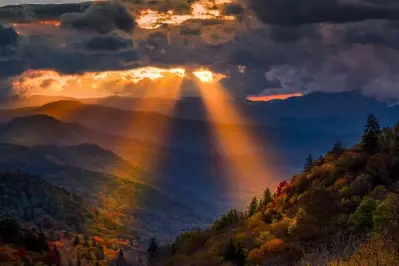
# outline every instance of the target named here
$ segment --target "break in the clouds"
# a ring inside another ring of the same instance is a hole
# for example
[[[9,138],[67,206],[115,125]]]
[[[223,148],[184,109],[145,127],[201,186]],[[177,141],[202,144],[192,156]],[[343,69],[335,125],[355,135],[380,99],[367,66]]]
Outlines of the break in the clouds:
[[[188,19],[190,2],[182,0],[182,6],[175,2],[169,5],[165,2],[160,3],[124,0],[119,2],[91,3],[0,8],[0,20],[5,26],[0,29],[0,75],[5,80],[21,74],[28,69],[50,69],[66,75],[88,72],[123,70],[147,66],[156,66],[166,68],[206,68],[227,76],[221,82],[234,96],[243,97],[250,95],[276,93],[291,93],[317,91],[359,90],[365,94],[382,99],[399,99],[399,91],[395,85],[399,78],[399,5],[396,1],[356,0],[252,0],[216,5],[214,11],[219,9],[221,16],[233,16],[234,20],[208,15],[201,17],[197,14],[195,20]],[[147,13],[147,17],[143,17],[144,9],[153,9],[155,13]],[[140,23],[152,25],[151,29],[145,28]],[[156,24],[160,16],[162,23]]]

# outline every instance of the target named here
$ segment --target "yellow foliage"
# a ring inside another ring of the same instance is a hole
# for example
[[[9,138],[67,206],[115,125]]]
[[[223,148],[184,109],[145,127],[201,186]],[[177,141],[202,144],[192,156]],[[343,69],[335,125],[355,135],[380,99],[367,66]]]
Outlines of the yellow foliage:
[[[288,230],[290,226],[290,221],[286,220],[283,219],[283,220],[274,223],[269,226],[269,231],[274,235],[278,237],[285,237],[287,234]]]
[[[257,213],[248,219],[248,226],[250,229],[254,229],[260,227],[264,227],[266,225],[263,219],[262,213],[259,212]]]
[[[375,236],[365,243],[361,245],[358,251],[347,260],[333,260],[329,261],[328,266],[366,266],[370,265],[391,266],[399,266],[399,252],[397,248],[387,239],[383,237],[379,236]]]
[[[249,253],[247,258],[250,265],[258,265],[262,263],[265,259],[269,258],[278,253],[279,253],[283,252],[286,246],[283,240],[276,238],[273,239],[266,242],[259,248],[254,249]]]
[[[266,231],[261,232],[258,238],[259,241],[263,243],[264,242],[271,240],[273,237],[273,236],[270,232],[266,230]]]

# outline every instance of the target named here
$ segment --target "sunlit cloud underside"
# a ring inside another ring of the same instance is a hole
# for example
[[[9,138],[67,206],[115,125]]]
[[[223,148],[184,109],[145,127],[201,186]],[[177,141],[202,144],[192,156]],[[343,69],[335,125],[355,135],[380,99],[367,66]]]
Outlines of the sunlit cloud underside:
[[[136,19],[138,26],[143,29],[155,29],[160,27],[163,25],[177,25],[181,24],[186,21],[191,20],[209,20],[213,19],[222,20],[233,20],[236,18],[233,16],[223,15],[218,7],[224,4],[231,3],[231,0],[217,0],[213,2],[205,0],[201,0],[191,4],[190,14],[177,14],[172,10],[165,12],[160,12],[156,10],[148,9],[141,10],[138,15]]]
[[[54,70],[30,70],[12,79],[12,85],[14,93],[18,95],[36,95],[59,96],[78,98],[98,98],[116,95],[127,95],[139,87],[145,90],[145,84],[151,83],[152,86],[155,80],[168,79],[175,77],[184,77],[186,70],[183,68],[168,68],[146,67],[125,70],[97,72],[87,72],[83,74],[61,74]],[[157,88],[151,87],[152,92]]]
[[[303,96],[303,94],[301,93],[288,93],[290,94],[285,94],[267,95],[257,95],[247,96],[247,98],[246,99],[253,102],[265,102],[275,100],[285,100],[289,98]]]

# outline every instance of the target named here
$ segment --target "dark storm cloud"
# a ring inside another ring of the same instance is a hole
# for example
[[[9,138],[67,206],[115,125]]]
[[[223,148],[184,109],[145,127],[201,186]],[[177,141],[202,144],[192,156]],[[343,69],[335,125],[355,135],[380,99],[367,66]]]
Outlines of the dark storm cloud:
[[[231,15],[238,16],[243,14],[245,10],[240,4],[236,3],[229,3],[231,4],[226,4],[223,9],[223,14],[227,15]]]
[[[132,31],[134,20],[113,3],[108,3],[88,9],[38,13],[40,17],[54,18],[61,14],[63,26],[77,30],[70,30],[43,25],[43,34],[38,34],[36,23],[34,32],[23,33],[23,27],[17,42],[0,48],[0,77],[15,76],[28,69],[54,69],[62,73],[77,73],[95,71],[127,69],[150,65],[162,67],[203,67],[228,76],[222,82],[226,89],[236,96],[240,97],[269,92],[296,92],[304,90],[320,91],[360,90],[364,93],[380,98],[399,97],[399,92],[395,86],[399,81],[399,21],[391,20],[374,20],[362,21],[376,16],[363,16],[361,20],[352,7],[345,11],[340,9],[344,3],[356,8],[361,7],[365,10],[381,10],[389,5],[392,11],[396,13],[395,3],[388,1],[376,3],[371,0],[340,0],[341,4],[332,0],[295,0],[262,0],[262,7],[266,6],[275,13],[262,21],[271,20],[273,24],[263,23],[246,15],[247,9],[242,13],[243,21],[187,21],[178,26],[169,26],[150,31],[139,29],[135,29],[130,40],[130,35],[119,31]],[[348,12],[353,12],[353,19],[347,20]],[[345,23],[310,23],[328,21]],[[342,15],[338,17],[337,9]]]
[[[3,47],[11,45],[16,45],[18,40],[18,35],[14,29],[10,27],[5,27],[0,24],[0,47]]]
[[[0,7],[0,21],[12,22],[13,23],[19,22],[23,22],[35,20],[57,20],[62,14],[68,13],[85,12],[93,3],[80,3],[78,4],[59,4],[37,5],[20,5]]]
[[[70,13],[63,14],[61,17],[61,22],[63,27],[68,28],[79,30],[95,32],[103,34],[107,34],[114,30],[121,30],[127,32],[131,32],[135,26],[135,22],[133,17],[126,8],[126,7],[120,4],[113,2],[98,2],[91,5],[89,9],[84,12]]]
[[[371,45],[377,48],[382,47],[399,50],[399,21],[369,21],[367,22],[359,23],[355,23],[346,27],[344,33],[344,42],[351,44]]]
[[[111,35],[109,36],[95,36],[91,38],[83,43],[84,47],[85,48],[89,50],[102,51],[116,51],[131,48],[133,47],[133,40],[129,39],[126,39],[118,35]]]
[[[310,38],[314,40],[316,39],[320,41],[321,37],[319,33],[314,27],[309,25],[291,26],[286,26],[272,25],[270,28],[270,36],[273,41],[278,42],[296,42],[301,40],[304,38]]]
[[[295,25],[326,22],[335,23],[340,23],[362,21],[372,19],[384,19],[399,20],[399,8],[390,6],[376,5],[364,5],[363,3],[343,4],[336,0],[249,0],[250,6],[261,21],[265,23],[284,25]]]
[[[53,69],[61,73],[70,74],[87,72],[88,71],[99,71],[125,69],[134,65],[138,59],[138,54],[133,48],[133,41],[115,34],[104,36],[92,36],[78,35],[74,33],[69,36],[69,39],[59,41],[57,37],[51,38],[47,36],[17,36],[18,42],[14,42],[15,38],[11,38],[13,45],[0,46],[0,78],[6,78],[18,75],[29,69]],[[4,36],[9,36],[9,29],[0,29],[0,43],[5,43],[6,38]]]

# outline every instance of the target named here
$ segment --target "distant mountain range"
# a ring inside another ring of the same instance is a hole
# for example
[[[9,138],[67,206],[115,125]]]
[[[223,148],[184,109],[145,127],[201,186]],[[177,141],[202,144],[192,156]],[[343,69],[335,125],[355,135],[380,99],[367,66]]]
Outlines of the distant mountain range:
[[[85,144],[77,146],[63,147],[45,146],[29,147],[11,144],[0,144],[0,172],[20,172],[40,175],[54,185],[64,187],[69,191],[75,193],[95,206],[106,212],[113,212],[116,219],[129,216],[132,221],[131,230],[128,234],[143,237],[156,233],[160,233],[162,237],[170,237],[179,232],[184,228],[188,229],[205,224],[213,217],[201,214],[178,200],[144,183],[135,181],[142,172],[117,156],[96,146]],[[117,208],[107,201],[115,202]]]
[[[371,112],[381,119],[382,123],[391,123],[392,119],[396,121],[399,114],[399,106],[395,106],[389,107],[386,103],[377,101],[373,98],[364,96],[357,92],[345,92],[335,93],[315,92],[299,97],[294,97],[283,100],[278,100],[266,102],[254,102],[238,100],[232,101],[232,104],[248,117],[248,122],[273,125],[280,122],[284,124],[295,123],[294,121],[303,121],[308,122],[307,125],[312,125],[312,122],[320,120],[318,126],[324,126],[321,122],[322,118],[338,121],[360,120],[364,124],[364,116]],[[173,116],[190,119],[203,120],[207,119],[203,101],[199,98],[188,97],[179,101],[172,99],[150,98],[143,99],[128,97],[121,97],[115,96],[99,99],[95,98],[89,99],[76,99],[64,97],[44,96],[31,96],[22,98],[13,98],[0,102],[0,109],[13,109],[29,107],[38,107],[46,104],[64,100],[77,101],[87,104],[93,104],[127,110],[146,112],[157,112],[159,106],[166,104],[175,105],[175,111]],[[348,123],[344,125],[351,125],[351,123]],[[355,128],[353,124],[351,130]]]
[[[233,101],[229,102],[251,121],[244,125],[233,124],[228,121],[207,121],[202,100],[194,98],[188,98],[176,103],[176,113],[167,115],[150,110],[140,110],[137,102],[146,103],[139,106],[152,106],[163,103],[170,104],[169,100],[151,99],[142,100],[130,98],[113,97],[102,99],[86,99],[82,100],[37,96],[0,102],[0,123],[0,153],[0,171],[18,170],[41,175],[55,184],[62,186],[98,204],[96,195],[111,195],[123,201],[117,194],[129,193],[130,200],[137,201],[133,196],[140,191],[152,191],[138,194],[143,196],[135,208],[140,210],[138,217],[148,225],[144,231],[149,232],[159,230],[160,223],[151,224],[148,220],[160,215],[165,218],[154,218],[160,221],[173,221],[165,235],[172,234],[178,227],[185,228],[208,221],[231,205],[228,201],[232,195],[226,195],[224,180],[229,180],[219,163],[220,155],[216,148],[212,127],[223,127],[226,132],[235,132],[240,129],[250,132],[256,137],[256,144],[268,152],[269,158],[262,161],[270,170],[272,177],[265,177],[265,187],[269,178],[283,179],[300,170],[308,153],[317,156],[328,151],[338,139],[350,146],[358,141],[368,113],[373,112],[381,121],[382,125],[390,125],[396,122],[399,115],[399,107],[389,107],[385,104],[355,93],[340,93],[336,94],[315,93],[285,100],[260,103]],[[230,154],[242,161],[255,159],[251,153]],[[175,211],[164,212],[161,201],[176,206]],[[179,209],[187,210],[191,219],[181,221]],[[144,165],[136,156],[150,158],[152,165]],[[122,192],[126,184],[133,188],[139,186],[139,190],[134,189]],[[148,194],[155,198],[148,201]],[[107,191],[100,191],[100,187],[105,187]]]

